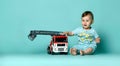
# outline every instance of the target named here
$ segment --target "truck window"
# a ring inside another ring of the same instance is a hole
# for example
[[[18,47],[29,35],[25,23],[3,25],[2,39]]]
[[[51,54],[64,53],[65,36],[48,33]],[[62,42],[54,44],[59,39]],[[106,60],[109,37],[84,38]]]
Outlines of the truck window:
[[[67,39],[65,38],[58,38],[54,39],[57,41],[54,42],[67,42]]]

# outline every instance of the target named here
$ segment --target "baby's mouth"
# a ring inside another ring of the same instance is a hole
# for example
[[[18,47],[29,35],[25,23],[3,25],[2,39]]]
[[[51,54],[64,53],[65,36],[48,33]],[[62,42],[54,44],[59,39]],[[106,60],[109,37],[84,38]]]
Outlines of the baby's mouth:
[[[83,25],[86,26],[88,25]]]

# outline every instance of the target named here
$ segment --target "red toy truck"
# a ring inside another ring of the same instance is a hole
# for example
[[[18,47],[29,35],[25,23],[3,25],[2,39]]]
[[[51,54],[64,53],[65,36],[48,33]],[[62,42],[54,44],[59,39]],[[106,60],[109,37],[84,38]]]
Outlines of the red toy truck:
[[[67,36],[59,35],[55,35],[53,36],[52,37],[52,41],[51,39],[50,45],[49,45],[47,50],[49,54],[60,53],[62,53],[67,54],[68,52],[68,40]]]
[[[68,54],[68,37],[65,35],[63,35],[59,34],[63,32],[54,31],[50,31],[38,30],[34,30],[30,31],[30,34],[28,36],[28,37],[30,40],[34,40],[37,35],[51,35],[52,37],[52,39],[47,49],[48,54],[54,54],[58,53],[63,54]]]

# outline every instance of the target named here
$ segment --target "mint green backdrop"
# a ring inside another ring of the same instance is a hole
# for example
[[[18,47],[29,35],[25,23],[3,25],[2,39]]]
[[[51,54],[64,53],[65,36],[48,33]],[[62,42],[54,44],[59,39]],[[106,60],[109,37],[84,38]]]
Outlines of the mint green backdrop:
[[[81,15],[84,11],[89,10],[93,12],[94,14],[94,19],[95,17],[94,23],[92,26],[94,27],[100,36],[101,40],[101,42],[98,46],[97,53],[105,53],[120,54],[120,20],[119,22],[120,16],[120,10],[119,6],[120,6],[119,2],[120,2],[119,0],[0,0],[0,54],[26,54],[28,53],[33,54],[46,53],[47,45],[48,47],[51,37],[52,36],[42,36],[44,35],[39,36],[33,41],[28,40],[27,34],[28,35],[30,30],[43,30],[62,31],[71,31],[80,26],[81,26],[81,19],[80,21]],[[69,37],[69,47],[74,46],[72,45],[77,44],[77,38],[75,37]]]

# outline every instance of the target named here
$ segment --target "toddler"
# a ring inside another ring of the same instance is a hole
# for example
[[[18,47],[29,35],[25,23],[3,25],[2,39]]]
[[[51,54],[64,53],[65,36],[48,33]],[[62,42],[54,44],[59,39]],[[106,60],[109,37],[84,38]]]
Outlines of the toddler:
[[[77,55],[79,52],[81,56],[82,55],[86,55],[94,53],[94,52],[97,47],[97,45],[95,44],[100,43],[100,39],[98,34],[97,33],[94,29],[94,28],[91,27],[92,23],[93,25],[94,18],[93,13],[90,11],[86,11],[82,14],[81,18],[82,22],[80,23],[82,23],[82,27],[79,27],[74,30],[70,32],[63,32],[62,34],[66,35],[71,36],[75,35],[78,36],[78,41],[79,41],[77,45],[75,45],[70,49],[70,53],[73,55]]]

